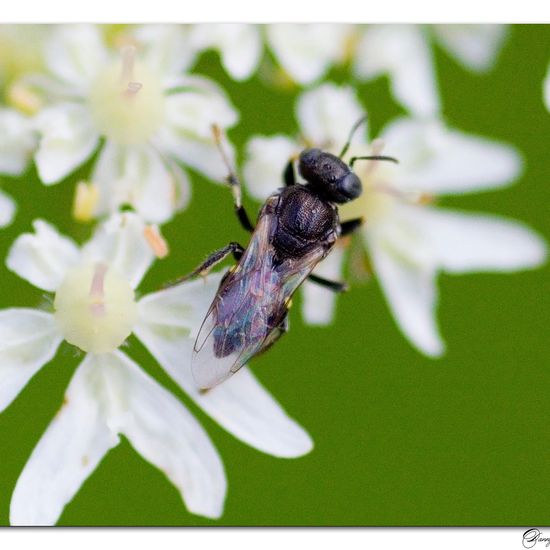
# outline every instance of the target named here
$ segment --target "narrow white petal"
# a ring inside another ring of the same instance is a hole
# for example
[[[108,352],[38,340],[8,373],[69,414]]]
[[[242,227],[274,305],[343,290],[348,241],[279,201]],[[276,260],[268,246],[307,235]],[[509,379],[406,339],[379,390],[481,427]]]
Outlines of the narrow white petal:
[[[105,403],[100,394],[101,378],[88,356],[78,368],[67,390],[63,406],[54,418],[32,453],[18,480],[12,497],[10,511],[10,524],[15,525],[52,525],[57,522],[66,504],[70,502],[81,486],[97,466],[109,449],[117,445],[119,439],[106,425],[103,418]]]
[[[418,121],[402,118],[391,123],[382,134],[388,154],[395,156],[399,161],[392,184],[404,190],[419,191],[438,194],[456,194],[505,186],[517,178],[521,170],[521,159],[517,151],[511,146],[488,139],[446,128],[440,121]]]
[[[400,224],[399,220],[394,220],[393,228],[388,228],[383,232],[366,230],[367,242],[377,278],[385,295],[395,320],[407,339],[421,351],[430,356],[440,356],[444,351],[444,344],[440,337],[435,318],[435,313],[437,302],[437,294],[435,281],[436,271],[434,263],[426,250],[422,250],[422,242],[414,242],[418,237],[412,228]],[[393,236],[389,231],[396,231]]]
[[[18,176],[22,174],[27,167],[37,142],[33,126],[31,119],[12,109],[0,108],[0,173]]]
[[[454,57],[466,68],[477,71],[483,71],[489,69],[494,64],[498,54],[507,35],[508,31],[507,25],[497,24],[441,24],[431,26],[440,42],[450,54]]]
[[[97,228],[92,238],[82,249],[82,256],[85,261],[101,261],[106,263],[120,275],[129,281],[132,287],[136,288],[154,260],[154,254],[144,234],[145,225],[142,219],[137,215],[129,212],[115,214]]]
[[[92,180],[99,188],[99,195],[98,214],[112,213],[118,211],[120,207],[127,204],[132,206],[141,216],[144,220],[155,223],[163,223],[169,220],[175,212],[177,192],[174,179],[164,161],[154,149],[148,145],[140,146],[130,146],[118,145],[112,142],[107,142],[100,155],[92,176]]]
[[[167,118],[172,126],[181,132],[203,139],[212,139],[212,125],[216,124],[223,129],[231,128],[238,120],[238,115],[223,89],[211,80],[203,77],[186,77],[180,79],[178,88],[182,90],[169,96],[166,101]]]
[[[192,377],[190,363],[194,339],[219,283],[219,276],[213,277],[209,276],[206,285],[201,281],[186,283],[146,296],[139,303],[141,321],[136,328],[135,333],[166,371],[199,406],[229,432],[246,443],[266,453],[281,457],[298,457],[310,451],[313,444],[308,434],[284,412],[280,406],[245,367],[230,379],[206,393],[199,392]]]
[[[65,177],[91,156],[99,141],[99,137],[93,125],[86,106],[74,103],[67,103],[43,109],[36,119],[36,126],[40,134],[40,140],[38,149],[35,155],[35,160],[41,181],[46,184],[56,183]]]
[[[219,151],[212,138],[208,139],[199,139],[186,136],[184,132],[180,132],[172,128],[164,127],[159,134],[159,138],[162,142],[163,149],[169,151],[172,156],[181,162],[206,176],[217,183],[223,183],[228,174],[228,169],[221,156]],[[235,153],[232,144],[226,141],[224,144],[224,149],[230,162],[231,166],[235,167]]]
[[[140,56],[148,66],[155,69],[158,74],[168,78],[174,75],[178,75],[190,67],[196,57],[189,40],[189,32],[183,25],[165,24],[147,24],[134,29],[133,34],[138,43],[138,49]]]
[[[238,120],[238,114],[221,89],[208,79],[195,77],[191,78],[181,79],[180,86],[182,91],[171,95],[166,98],[166,118],[170,123],[162,127],[157,134],[156,139],[161,150],[170,154],[175,158],[215,180],[222,180],[227,174],[227,169],[214,142],[212,127],[216,125],[225,130],[232,127]],[[224,140],[224,148],[231,162],[233,162],[234,153],[231,144]]]
[[[457,212],[433,208],[410,209],[408,216],[411,224],[424,234],[424,238],[433,248],[438,263],[444,270],[454,273],[462,273],[476,271],[513,271],[538,267],[545,261],[547,254],[547,246],[543,239],[526,226],[516,221],[494,216]]]
[[[176,398],[146,374],[125,355],[118,352],[94,356],[95,366],[102,371],[109,396],[109,407],[106,414],[108,423],[113,431],[124,434],[139,453],[163,472],[178,489],[189,511],[217,519],[222,513],[226,490],[226,481],[222,463],[217,451],[200,425]]]
[[[333,149],[336,154],[344,145],[354,124],[366,114],[364,109],[359,102],[354,90],[347,86],[339,86],[329,83],[325,83],[312,90],[302,93],[298,100],[296,110],[297,117],[304,136],[316,146],[328,149]],[[354,142],[364,142],[367,134],[367,124],[363,124],[354,136]]]
[[[45,47],[45,56],[47,65],[51,72],[59,79],[64,81],[71,87],[70,91],[74,91],[83,95],[93,79],[108,60],[107,52],[102,41],[101,35],[98,27],[90,24],[69,24],[57,26],[51,34],[50,38]]]
[[[258,65],[262,51],[262,46],[259,25],[231,23],[206,24],[194,24],[190,35],[191,47],[198,51],[212,48],[218,50],[221,56],[224,69],[236,80],[244,80],[249,78]]]
[[[4,410],[20,392],[35,373],[44,365],[52,359],[62,339],[52,315],[38,310],[19,308],[0,310],[0,411]]]
[[[430,116],[438,112],[440,107],[431,53],[422,29],[415,25],[371,25],[365,32],[358,45],[355,60],[355,71],[358,76],[366,79],[370,79],[383,74],[389,74],[392,91],[395,98],[413,113],[422,116]]]
[[[0,190],[0,228],[8,225],[12,222],[15,215],[16,208],[16,204],[14,200],[8,195]]]
[[[327,325],[333,320],[335,312],[337,294],[334,292],[315,283],[307,281],[302,285],[303,291],[302,313],[306,322],[313,325]],[[329,280],[338,281],[342,280],[342,272],[345,249],[340,246],[336,246],[325,260],[324,259],[314,271],[314,273]]]
[[[281,135],[273,136],[253,136],[246,145],[246,159],[243,169],[244,183],[251,196],[262,202],[271,194],[284,185],[283,172],[290,159],[299,152],[298,145],[288,137]]]
[[[76,264],[79,259],[79,251],[77,245],[69,238],[61,235],[53,226],[42,220],[34,220],[33,226],[35,233],[24,233],[15,240],[8,253],[6,264],[9,269],[35,286],[48,291],[55,291],[62,281],[68,268]]]
[[[289,74],[296,81],[302,84],[309,84],[317,80],[327,72],[331,65],[344,58],[346,44],[350,31],[350,26],[343,24],[293,24],[284,23],[267,25],[267,34],[268,42],[279,63]]]

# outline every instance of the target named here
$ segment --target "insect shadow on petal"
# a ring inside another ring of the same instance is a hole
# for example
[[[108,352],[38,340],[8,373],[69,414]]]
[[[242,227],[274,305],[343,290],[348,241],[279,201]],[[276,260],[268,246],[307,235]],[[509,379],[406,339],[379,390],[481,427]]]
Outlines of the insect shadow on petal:
[[[232,189],[236,215],[244,228],[253,234],[246,249],[235,241],[214,252],[192,272],[172,284],[205,274],[232,253],[237,263],[222,278],[218,290],[201,326],[194,345],[191,369],[197,386],[204,390],[212,388],[236,372],[253,357],[269,348],[288,329],[288,312],[293,294],[306,279],[337,292],[347,290],[347,284],[328,280],[311,273],[315,266],[326,257],[339,237],[352,233],[364,222],[359,218],[340,223],[338,215],[337,205],[356,199],[362,192],[361,181],[351,169],[357,160],[384,160],[397,162],[395,158],[380,155],[353,157],[348,165],[342,159],[348,150],[354,133],[366,119],[364,115],[353,127],[339,157],[314,147],[303,150],[298,159],[298,169],[305,183],[297,183],[293,159],[290,159],[283,173],[284,186],[269,196],[260,210],[255,227],[242,204],[240,182],[232,168],[223,147],[221,129],[213,125],[214,138],[228,171],[227,181]]]

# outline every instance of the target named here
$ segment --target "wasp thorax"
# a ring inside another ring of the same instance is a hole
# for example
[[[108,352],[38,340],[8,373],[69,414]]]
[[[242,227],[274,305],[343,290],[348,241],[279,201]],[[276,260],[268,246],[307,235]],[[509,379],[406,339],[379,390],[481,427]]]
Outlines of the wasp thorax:
[[[122,60],[109,66],[97,76],[90,89],[89,104],[93,119],[99,131],[108,138],[120,144],[136,144],[145,143],[162,124],[164,120],[164,96],[160,78],[144,64],[135,60],[135,47],[127,47],[122,50]]]
[[[54,299],[55,318],[66,340],[86,352],[101,353],[112,351],[119,347],[131,333],[137,317],[137,307],[133,290],[128,281],[103,263],[93,264],[70,269],[58,290]]]
[[[300,173],[304,179],[318,190],[320,194],[326,197],[326,199],[337,203],[344,203],[354,199],[360,196],[362,189],[361,182],[357,176],[351,171],[348,165],[336,156],[318,149],[306,149],[301,154],[299,160],[299,169]]]

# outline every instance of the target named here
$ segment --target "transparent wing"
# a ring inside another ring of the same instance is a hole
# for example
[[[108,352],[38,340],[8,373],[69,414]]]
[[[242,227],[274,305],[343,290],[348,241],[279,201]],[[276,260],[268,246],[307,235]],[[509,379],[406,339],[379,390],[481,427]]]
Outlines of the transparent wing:
[[[196,384],[202,389],[212,388],[235,373],[255,355],[271,344],[280,334],[280,328],[286,316],[288,301],[293,293],[325,254],[323,249],[316,250],[301,259],[275,266],[273,249],[270,244],[271,216],[261,218],[245,253],[234,271],[229,272],[221,284],[196,339],[192,361],[192,371]]]

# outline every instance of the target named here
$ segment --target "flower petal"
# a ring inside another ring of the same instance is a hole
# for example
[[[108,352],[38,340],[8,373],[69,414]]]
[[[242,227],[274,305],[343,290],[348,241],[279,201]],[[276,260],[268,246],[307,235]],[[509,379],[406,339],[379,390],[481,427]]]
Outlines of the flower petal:
[[[197,51],[213,48],[218,50],[221,56],[224,69],[236,80],[240,81],[249,78],[258,65],[262,51],[262,46],[259,27],[256,25],[236,23],[208,23],[193,25],[190,38],[192,46]]]
[[[41,136],[39,146],[35,156],[35,160],[40,178],[44,184],[52,184],[58,182],[70,173],[91,156],[99,141],[99,136],[93,125],[86,107],[75,103],[66,103],[46,108],[40,112],[36,119],[36,126]]]
[[[178,489],[190,512],[217,519],[222,513],[226,490],[226,481],[223,466],[218,453],[201,426],[176,398],[141,370],[135,363],[122,353],[116,352],[94,356],[90,361],[101,370],[105,379],[105,386],[110,398],[109,408],[106,414],[108,423],[113,431],[124,434],[139,453],[163,472]]]
[[[166,97],[166,119],[170,123],[161,127],[157,134],[156,140],[161,151],[166,151],[182,162],[202,172],[214,180],[220,180],[227,175],[227,169],[214,142],[212,128],[214,124],[223,129],[231,128],[238,120],[237,113],[221,89],[208,79],[196,77],[180,80],[180,87],[184,90]],[[231,162],[234,155],[233,150],[229,143],[224,143],[224,148]]]
[[[340,86],[327,83],[321,85],[314,89],[304,93],[298,99],[296,110],[296,115],[306,139],[310,140],[313,145],[326,149],[333,149],[337,155],[347,140],[351,129],[358,120],[365,115],[365,111],[359,102],[353,89],[347,86]],[[367,131],[366,123],[354,136],[354,142],[364,142]]]
[[[372,25],[368,27],[358,45],[355,60],[355,71],[358,76],[369,80],[381,74],[389,74],[392,91],[395,98],[414,114],[421,116],[431,116],[438,112],[440,108],[436,80],[434,73],[432,56],[421,27],[413,25]]]
[[[10,109],[0,108],[0,173],[18,176],[24,172],[31,158],[33,149],[36,145],[36,138],[34,134],[34,129],[31,120],[14,110]]]
[[[4,410],[20,392],[34,374],[44,365],[52,359],[62,339],[52,315],[38,310],[19,308],[0,310],[0,411]]]
[[[96,25],[86,24],[68,24],[57,26],[51,34],[50,39],[46,42],[45,51],[46,63],[51,72],[59,79],[66,82],[71,88],[73,92],[84,95],[91,82],[101,68],[108,61],[108,55],[102,40],[99,29]]]
[[[382,136],[387,146],[387,152],[400,160],[395,170],[395,177],[392,183],[402,190],[420,191],[439,194],[456,194],[505,186],[517,178],[521,170],[521,159],[518,153],[513,147],[495,141],[446,128],[439,121],[418,121],[403,118],[395,121],[385,128]]]
[[[327,325],[333,320],[335,311],[337,293],[312,282],[307,281],[302,285],[303,291],[302,313],[306,322],[313,325]],[[342,271],[344,260],[344,247],[336,245],[330,253],[318,266],[314,271],[315,274],[330,280],[339,281],[342,277]]]
[[[379,228],[372,230],[365,229],[367,244],[378,280],[385,295],[395,320],[407,339],[422,352],[430,356],[440,356],[444,351],[444,344],[440,337],[435,318],[435,311],[437,303],[437,295],[435,283],[436,269],[428,251],[425,250],[414,229],[396,219],[388,222],[386,229]],[[419,246],[411,248],[415,243]]]
[[[287,71],[294,80],[301,84],[310,84],[324,75],[332,64],[339,61],[345,57],[346,45],[351,29],[350,25],[333,23],[327,24],[302,24],[283,23],[267,25],[267,34],[268,43],[281,66]]]
[[[166,79],[165,85],[169,87],[171,78],[180,74],[191,66],[195,58],[195,53],[189,41],[189,33],[184,26],[171,24],[147,24],[134,29],[132,34],[138,42],[138,51],[148,67],[152,67]]]
[[[137,287],[154,259],[154,254],[144,234],[145,225],[142,219],[137,215],[129,212],[115,214],[100,226],[96,230],[92,238],[82,249],[82,256],[84,260],[91,262],[101,261],[106,263],[120,275],[127,279],[133,288]]]
[[[280,406],[245,367],[238,374],[206,393],[200,393],[195,384],[189,367],[194,339],[219,283],[220,276],[209,277],[206,285],[201,281],[186,283],[146,296],[139,303],[140,321],[134,332],[166,371],[199,406],[229,432],[246,443],[266,453],[281,457],[298,457],[312,450],[312,442],[308,434],[286,414]]]
[[[103,417],[104,402],[98,394],[99,373],[93,368],[93,363],[88,355],[76,371],[67,390],[63,406],[54,418],[33,451],[18,480],[12,497],[10,511],[10,524],[15,525],[52,525],[57,522],[66,504],[71,501],[83,483],[95,469],[108,450],[117,445],[119,439],[107,426]]]
[[[112,142],[107,142],[101,153],[94,170],[92,180],[99,188],[99,203],[97,209],[97,214],[114,213],[122,206],[128,204],[134,207],[144,220],[155,223],[165,223],[175,214],[177,191],[175,182],[166,165],[156,151],[151,146],[128,146],[118,145]]]
[[[243,167],[244,183],[251,196],[260,201],[265,201],[268,196],[284,185],[283,178],[283,172],[289,160],[299,152],[297,144],[288,137],[281,135],[273,136],[255,136],[248,141],[246,148],[246,161]]]
[[[16,205],[14,200],[8,195],[0,190],[0,228],[9,225],[13,220],[15,213],[16,209]]]
[[[507,25],[497,24],[440,24],[431,26],[442,46],[466,68],[471,70],[480,71],[488,70],[494,63],[506,37],[508,29]]]
[[[42,220],[34,220],[33,225],[35,233],[24,233],[15,240],[8,253],[6,264],[9,269],[38,288],[53,292],[58,288],[66,274],[67,269],[77,263],[79,259],[79,250],[75,243],[67,237],[61,235],[55,227]]]
[[[415,225],[418,230],[424,233],[424,237],[433,249],[439,265],[446,271],[454,273],[463,273],[475,271],[513,271],[538,267],[546,260],[547,248],[543,239],[526,226],[516,221],[494,216],[465,213],[433,208],[418,208],[409,210],[408,216],[410,223]]]

